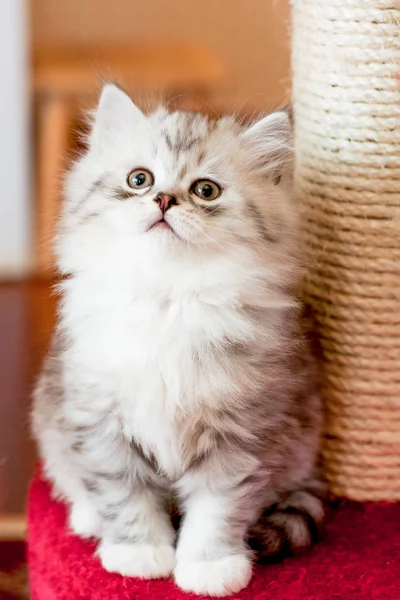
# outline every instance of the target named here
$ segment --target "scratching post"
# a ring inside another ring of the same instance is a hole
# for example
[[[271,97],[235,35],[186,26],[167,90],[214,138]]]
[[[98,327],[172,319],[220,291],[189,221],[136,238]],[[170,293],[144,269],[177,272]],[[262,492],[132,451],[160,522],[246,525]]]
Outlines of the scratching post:
[[[327,418],[323,455],[326,476],[333,493],[361,501],[400,500],[400,2],[396,0],[293,0],[293,78],[296,160],[296,177],[304,219],[303,241],[310,270],[305,282],[305,294],[315,313],[324,362],[323,389]]]

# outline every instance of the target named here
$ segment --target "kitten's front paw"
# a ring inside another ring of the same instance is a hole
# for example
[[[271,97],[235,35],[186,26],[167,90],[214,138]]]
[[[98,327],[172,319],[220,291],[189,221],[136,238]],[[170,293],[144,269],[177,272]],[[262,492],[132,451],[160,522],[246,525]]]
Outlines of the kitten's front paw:
[[[166,545],[153,546],[149,544],[144,544],[112,543],[102,542],[98,550],[98,554],[104,569],[110,572],[118,573],[124,576],[141,578],[146,579],[156,579],[168,577],[172,574],[175,564],[175,552],[172,546]]]
[[[226,596],[238,592],[242,589],[247,586],[251,578],[252,572],[252,566],[250,558],[244,555],[238,554],[212,560],[186,561],[182,560],[178,562],[174,572],[176,584],[182,589],[188,592],[193,592],[199,595],[222,596]]]
[[[77,535],[84,538],[99,537],[101,533],[101,519],[97,512],[89,503],[83,502],[79,502],[72,505],[69,518],[69,524],[72,531]]]

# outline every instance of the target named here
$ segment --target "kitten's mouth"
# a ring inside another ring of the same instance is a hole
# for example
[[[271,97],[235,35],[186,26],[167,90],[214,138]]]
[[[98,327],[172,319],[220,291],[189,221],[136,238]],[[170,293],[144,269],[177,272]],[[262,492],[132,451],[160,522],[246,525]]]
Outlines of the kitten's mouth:
[[[163,216],[162,218],[158,220],[154,223],[148,228],[148,231],[155,230],[168,230],[172,232],[173,233],[175,233],[173,229],[167,221],[166,221]]]

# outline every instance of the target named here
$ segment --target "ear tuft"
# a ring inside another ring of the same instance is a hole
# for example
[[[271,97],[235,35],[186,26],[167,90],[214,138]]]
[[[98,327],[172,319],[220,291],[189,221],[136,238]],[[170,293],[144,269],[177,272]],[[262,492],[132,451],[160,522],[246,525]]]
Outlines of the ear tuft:
[[[247,146],[251,157],[256,163],[259,168],[263,170],[273,178],[275,183],[279,183],[283,171],[290,160],[292,152],[292,133],[289,116],[286,112],[281,111],[270,114],[253,124],[244,132],[243,137]]]
[[[100,148],[117,140],[126,130],[131,131],[146,124],[146,117],[134,103],[127,94],[113,83],[106,83],[102,90],[97,108],[94,112],[93,127],[89,139],[91,148]]]

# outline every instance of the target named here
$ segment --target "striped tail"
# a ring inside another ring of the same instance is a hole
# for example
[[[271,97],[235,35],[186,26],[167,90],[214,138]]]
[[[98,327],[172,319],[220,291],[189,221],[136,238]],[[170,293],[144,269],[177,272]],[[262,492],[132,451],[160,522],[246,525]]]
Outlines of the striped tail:
[[[259,560],[277,560],[305,549],[310,546],[319,539],[325,517],[325,509],[321,489],[310,489],[299,490],[289,493],[279,502],[266,509],[250,532],[249,541],[250,546],[254,549]]]

